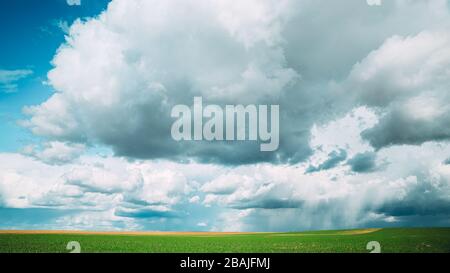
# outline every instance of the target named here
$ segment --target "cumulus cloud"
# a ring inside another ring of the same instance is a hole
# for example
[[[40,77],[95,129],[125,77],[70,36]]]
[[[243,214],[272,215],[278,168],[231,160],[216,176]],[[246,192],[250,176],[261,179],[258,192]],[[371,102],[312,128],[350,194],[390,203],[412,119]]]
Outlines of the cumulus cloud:
[[[16,92],[18,87],[18,83],[20,80],[25,78],[33,74],[33,71],[28,69],[10,70],[1,70],[0,68],[0,91],[6,93]]]
[[[372,152],[364,152],[366,153],[361,153],[354,156],[354,157],[347,161],[347,163],[351,166],[351,170],[354,172],[369,172],[373,171],[377,168],[376,161],[376,153]]]
[[[298,73],[287,66],[282,47],[281,28],[289,12],[288,1],[253,1],[245,5],[223,1],[131,1],[115,0],[108,6],[108,10],[97,18],[83,22],[79,21],[72,25],[66,45],[61,47],[53,61],[55,68],[48,74],[49,82],[58,92],[41,105],[26,108],[25,112],[33,117],[24,124],[36,134],[67,141],[78,141],[95,140],[112,147],[117,154],[140,158],[152,158],[163,157],[172,158],[189,157],[211,162],[231,162],[239,157],[244,163],[275,159],[276,155],[271,153],[259,154],[258,143],[246,145],[219,143],[177,143],[170,137],[170,127],[174,120],[170,117],[171,108],[176,104],[192,105],[194,95],[203,96],[205,101],[222,105],[226,103],[253,104],[272,102],[276,103],[288,87],[295,83],[299,77]]]
[[[384,168],[378,168],[370,172],[358,172],[348,175],[349,167],[345,165],[312,173],[305,173],[308,165],[281,165],[261,164],[231,168],[211,165],[195,165],[152,161],[129,162],[115,157],[82,156],[78,162],[64,165],[50,165],[19,154],[0,154],[0,160],[5,163],[0,168],[0,201],[2,207],[27,209],[34,208],[56,209],[71,212],[57,218],[59,223],[53,227],[87,229],[96,227],[103,229],[181,229],[177,221],[185,222],[190,220],[193,229],[207,215],[212,215],[207,219],[212,230],[254,231],[315,229],[320,228],[345,228],[371,225],[386,226],[393,224],[413,225],[420,224],[423,219],[433,218],[432,223],[439,225],[448,220],[450,199],[450,168],[443,163],[450,152],[450,145],[426,144],[419,147],[412,146],[387,148],[379,152],[377,156],[391,163]],[[197,206],[198,215],[191,215],[191,205]]]
[[[450,63],[450,34],[445,31],[425,31],[415,36],[405,37],[396,36],[389,39],[378,49],[374,51],[354,67],[349,77],[349,88],[355,91],[362,102],[368,105],[380,108],[384,113],[379,123],[374,127],[363,132],[363,136],[377,149],[390,145],[407,144],[419,144],[429,141],[438,141],[450,139],[450,132],[447,125],[450,121],[450,99],[447,89],[450,82],[450,77],[448,73],[448,67]]]
[[[403,149],[404,155],[398,155],[395,149],[386,151],[379,156],[391,158],[391,165],[385,170],[380,170],[375,173],[364,173],[350,176],[342,174],[336,177],[331,171],[311,174],[303,174],[301,169],[269,166],[255,169],[247,168],[234,171],[233,176],[237,172],[246,177],[248,182],[240,184],[234,192],[226,195],[216,195],[209,198],[210,202],[217,203],[236,209],[246,211],[247,215],[240,220],[245,230],[256,230],[263,227],[267,230],[280,230],[320,228],[345,228],[358,226],[377,225],[404,224],[415,225],[420,224],[420,217],[440,217],[435,218],[436,223],[442,224],[449,215],[449,200],[450,181],[448,175],[449,167],[440,163],[448,150],[448,145],[441,151],[439,145],[428,145],[419,148],[411,147]],[[423,159],[427,158],[430,162],[418,164],[405,164],[404,157],[419,156]],[[225,213],[241,213],[233,210]],[[223,228],[227,227],[228,223],[223,223]]]
[[[54,142],[44,143],[42,147],[35,145],[29,145],[23,148],[22,152],[27,155],[31,156],[44,162],[48,164],[52,164],[61,165],[65,164],[70,163],[81,155],[82,155],[86,148],[84,144],[62,143],[64,142],[52,141]]]
[[[444,28],[448,23],[447,1],[391,1],[376,9],[359,0],[351,0],[344,4],[325,1],[248,1],[244,4],[227,1],[162,1],[113,0],[101,16],[72,24],[66,43],[58,51],[53,61],[54,68],[48,75],[50,85],[58,92],[45,102],[25,109],[30,119],[22,123],[36,134],[61,141],[95,142],[112,147],[116,155],[142,159],[163,158],[235,165],[261,162],[296,163],[307,159],[313,152],[309,145],[310,131],[314,124],[326,122],[346,113],[356,106],[354,100],[349,100],[350,89],[358,89],[362,100],[356,103],[374,105],[382,96],[381,91],[368,85],[384,84],[383,90],[402,83],[394,81],[414,76],[414,68],[431,50],[436,57],[430,59],[424,72],[423,84],[433,82],[426,78],[445,65],[445,61],[433,61],[445,52],[445,35],[432,44],[417,41],[423,45],[406,50],[395,49],[397,43],[406,48],[415,41],[404,41],[396,35],[413,35],[426,28]],[[280,150],[268,153],[259,153],[259,143],[236,143],[174,142],[170,135],[170,110],[174,104],[192,105],[193,96],[203,96],[206,103],[223,104],[280,104]],[[412,131],[413,125],[396,118],[411,135],[397,142],[422,143],[421,138]],[[396,142],[393,135],[378,143],[375,128],[364,135],[377,147]],[[410,59],[413,63],[404,73],[399,66],[403,63],[390,60],[393,50],[398,50],[404,61]],[[360,74],[380,64],[380,70],[369,79],[361,78]],[[445,138],[445,132],[437,135],[442,123],[438,123],[424,139],[432,137]],[[400,77],[388,76],[386,81],[382,77],[394,69]],[[340,83],[358,61],[345,85]],[[366,56],[386,40],[386,44],[373,54]],[[344,95],[336,91],[336,86],[347,91]],[[313,18],[308,15],[320,12],[323,16]],[[426,34],[414,40],[427,40]],[[381,122],[378,128],[393,122]],[[446,99],[438,95],[436,101]],[[348,15],[348,10],[358,11]]]
[[[419,146],[399,146],[387,148],[376,152],[360,138],[348,137],[347,130],[342,130],[336,137],[335,142],[326,137],[332,127],[342,128],[342,121],[356,135],[374,122],[370,114],[365,110],[361,109],[341,119],[316,129],[313,143],[322,149],[316,149],[312,158],[327,158],[329,149],[338,149],[352,143],[352,148],[348,152],[350,159],[344,164],[314,172],[307,172],[310,163],[291,166],[260,165],[235,168],[205,184],[201,189],[206,195],[203,204],[211,206],[217,205],[230,208],[217,218],[214,227],[219,230],[229,230],[235,228],[242,230],[271,230],[328,229],[373,226],[436,225],[448,225],[450,180],[447,174],[448,166],[443,163],[448,156],[449,146],[445,144],[430,143]]]
[[[141,215],[148,211],[161,212],[170,211],[173,205],[177,204],[190,191],[188,182],[183,174],[165,165],[165,171],[160,172],[155,165],[148,163],[128,163],[122,159],[93,156],[83,156],[76,164],[56,165],[50,165],[26,156],[15,154],[1,154],[2,166],[0,172],[0,195],[1,203],[7,207],[25,208],[40,207],[67,209],[79,209],[102,210],[113,209],[119,215],[124,216]]]
[[[199,206],[200,198],[198,190],[201,185],[213,179],[215,175],[225,172],[223,167],[209,165],[181,164],[169,162],[136,161],[132,162],[116,157],[93,155],[83,155],[70,163],[62,164],[53,164],[22,154],[10,153],[12,154],[1,153],[0,158],[0,207],[16,212],[10,214],[6,211],[8,220],[0,224],[4,228],[87,229],[105,230],[128,229],[169,230],[198,229],[197,223],[202,220],[205,214],[191,215],[190,206]],[[24,220],[33,211],[46,213],[50,216],[44,219],[44,223],[33,221],[29,223]],[[51,215],[55,215],[50,222],[47,222]],[[34,226],[38,222],[41,226]]]

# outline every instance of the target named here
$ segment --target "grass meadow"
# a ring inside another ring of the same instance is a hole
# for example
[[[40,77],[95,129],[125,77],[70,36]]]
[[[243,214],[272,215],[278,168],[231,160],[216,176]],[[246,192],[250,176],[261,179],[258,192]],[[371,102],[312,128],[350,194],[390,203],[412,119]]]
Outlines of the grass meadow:
[[[369,229],[353,230],[276,233],[199,233],[192,232],[180,233],[136,233],[98,233],[94,232],[46,231],[35,232],[31,231],[0,231],[0,253],[69,253],[66,247],[69,241],[79,241],[82,253],[367,253],[371,251],[365,248],[370,241],[379,241],[382,253],[403,253],[416,252],[423,253],[450,252],[450,228],[401,228],[399,229]]]

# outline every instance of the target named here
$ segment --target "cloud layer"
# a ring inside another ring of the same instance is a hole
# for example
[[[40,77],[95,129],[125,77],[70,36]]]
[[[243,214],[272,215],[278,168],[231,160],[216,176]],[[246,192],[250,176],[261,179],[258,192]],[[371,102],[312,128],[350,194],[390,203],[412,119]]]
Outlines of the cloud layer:
[[[73,228],[90,229],[96,224],[108,229],[187,229],[235,230],[237,224],[240,230],[259,231],[328,228],[345,228],[369,226],[422,225],[448,225],[450,201],[450,166],[443,163],[450,152],[450,146],[443,148],[436,144],[429,144],[419,147],[410,147],[401,149],[391,148],[379,154],[379,158],[390,161],[385,168],[368,172],[355,172],[354,167],[343,165],[335,168],[312,173],[307,172],[307,165],[295,166],[277,166],[266,164],[230,168],[211,165],[190,165],[166,162],[157,163],[148,161],[130,163],[118,158],[93,156],[80,158],[78,163],[61,166],[42,163],[31,158],[13,154],[1,154],[1,159],[4,163],[0,170],[0,200],[3,207],[29,209],[56,209],[63,213],[53,221],[53,228]],[[423,161],[405,162],[405,158],[419,158]],[[211,225],[196,225],[208,221]],[[162,228],[160,220],[168,226]],[[85,221],[93,222],[82,226]],[[427,223],[422,220],[426,218],[430,218]],[[185,222],[181,227],[178,222]]]
[[[363,0],[351,0],[344,2],[319,0],[283,1],[201,1],[113,0],[105,11],[97,17],[76,21],[70,28],[65,42],[58,50],[52,62],[54,67],[48,74],[48,84],[56,91],[46,101],[23,108],[27,118],[20,123],[43,140],[42,144],[25,146],[21,154],[0,154],[0,205],[12,209],[55,209],[62,213],[53,218],[51,227],[72,228],[136,229],[283,230],[408,225],[449,225],[450,203],[450,147],[450,99],[448,89],[450,82],[450,18],[448,1],[394,0],[373,7]],[[171,108],[178,104],[192,105],[194,96],[202,96],[205,104],[280,104],[280,148],[274,152],[261,153],[257,142],[177,142],[171,139]],[[103,157],[95,151],[100,148],[113,152]]]

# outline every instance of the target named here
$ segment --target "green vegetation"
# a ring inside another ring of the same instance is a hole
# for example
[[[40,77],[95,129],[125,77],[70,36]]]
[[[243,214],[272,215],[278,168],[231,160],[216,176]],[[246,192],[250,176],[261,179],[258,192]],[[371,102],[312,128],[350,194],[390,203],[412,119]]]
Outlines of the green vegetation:
[[[113,235],[103,234],[99,235],[77,234],[0,234],[0,252],[69,252],[66,248],[68,241],[78,241],[81,245],[82,252],[177,252],[190,253],[194,252],[207,253],[244,253],[248,252],[267,253],[314,252],[358,252],[367,253],[366,246],[369,241],[378,241],[381,245],[381,251],[385,253],[390,252],[450,252],[450,228],[430,228],[428,229],[391,229],[303,232],[293,233],[265,233],[243,234],[207,234],[131,235]]]

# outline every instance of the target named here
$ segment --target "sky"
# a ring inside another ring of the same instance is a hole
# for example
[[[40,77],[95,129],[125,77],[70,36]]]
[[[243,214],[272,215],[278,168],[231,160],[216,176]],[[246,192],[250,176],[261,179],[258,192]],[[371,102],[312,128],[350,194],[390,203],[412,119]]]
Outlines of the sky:
[[[35,1],[17,0],[0,3],[0,220],[0,229],[154,230],[169,231],[284,231],[373,227],[450,226],[450,0],[337,1],[315,0],[251,0],[247,1],[209,0],[57,0]],[[201,97],[204,105],[279,105],[279,147],[274,151],[260,151],[261,141],[175,141],[171,135],[174,105],[193,105],[194,97]]]

